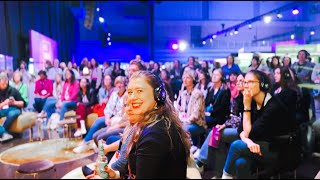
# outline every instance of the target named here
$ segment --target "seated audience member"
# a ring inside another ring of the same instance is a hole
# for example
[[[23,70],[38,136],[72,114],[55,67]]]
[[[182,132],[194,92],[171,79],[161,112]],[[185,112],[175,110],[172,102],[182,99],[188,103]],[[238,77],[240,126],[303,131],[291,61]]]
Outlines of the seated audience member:
[[[174,99],[176,100],[179,95],[179,92],[181,88],[182,82],[182,73],[181,75],[182,71],[182,67],[179,60],[174,60],[173,69],[171,69],[170,74],[171,80],[172,78],[171,83],[171,85],[173,93]]]
[[[291,58],[287,56],[284,56],[282,60],[282,65],[283,67],[287,67],[290,68],[291,66]]]
[[[6,117],[6,121],[5,119],[3,126],[0,126],[0,142],[7,141],[14,138],[13,137],[9,132],[8,132],[13,122],[21,113],[21,109],[26,106],[26,104],[24,100],[21,96],[18,90],[9,86],[9,81],[8,77],[6,73],[2,72],[1,74],[0,72],[0,118]]]
[[[98,94],[98,98],[99,104],[95,105],[94,108],[93,112],[97,114],[98,114],[99,117],[104,116],[103,111],[104,110],[109,99],[111,95],[115,88],[114,89],[111,75],[105,75],[103,81],[102,85],[99,90]]]
[[[79,90],[79,84],[75,77],[73,70],[67,69],[65,74],[66,78],[65,82],[63,86],[61,97],[57,103],[56,104],[56,108],[60,110],[60,119],[58,120],[62,121],[64,118],[65,113],[70,110],[76,110],[77,108],[77,94]],[[58,126],[58,121],[54,121],[51,126],[53,129]]]
[[[272,88],[270,92],[272,96],[276,96],[284,103],[283,105],[287,107],[289,111],[292,116],[293,117],[290,118],[295,119],[296,108],[297,100],[298,88],[293,78],[293,73],[291,69],[287,67],[276,67],[274,73],[275,84]]]
[[[81,62],[79,67],[79,71],[81,76],[83,75],[82,72],[84,67],[88,67],[88,62],[89,64],[88,59],[87,57],[84,57]]]
[[[238,73],[236,72],[231,72],[229,78],[229,82],[227,82],[227,85],[230,90],[231,96],[230,102],[231,101],[236,97],[238,96],[239,92],[239,91],[236,86]]]
[[[199,89],[203,94],[204,95],[204,99],[206,99],[206,98],[208,91],[212,85],[211,79],[210,75],[208,71],[203,69],[199,69],[198,71],[197,69],[198,78],[199,82],[196,84],[195,88]]]
[[[231,96],[230,91],[225,81],[224,75],[222,70],[220,69],[215,69],[213,72],[212,78],[212,82],[213,84],[209,90],[207,96],[205,100],[206,114],[206,123],[208,127],[209,128],[213,127],[218,124],[222,125],[223,124],[224,124],[226,120],[230,113],[230,98]]]
[[[256,55],[252,57],[252,59],[251,63],[247,69],[247,73],[248,72],[252,70],[257,70],[259,67],[261,63],[260,58],[260,57]]]
[[[23,82],[22,74],[18,71],[15,71],[13,74],[13,81],[11,82],[10,83],[11,86],[18,90],[26,105],[25,106],[29,105],[28,104],[28,89],[26,84],[24,83]]]
[[[131,78],[128,87],[128,106],[131,106],[127,112],[128,118],[135,128],[132,133],[132,138],[129,140],[125,156],[128,157],[128,173],[130,178],[145,179],[143,178],[151,179],[155,178],[166,179],[174,179],[178,178],[185,179],[187,171],[187,165],[189,158],[189,153],[190,145],[188,141],[188,136],[179,123],[179,119],[176,114],[174,109],[165,93],[164,86],[159,78],[149,72],[144,71],[134,74]],[[108,167],[106,170],[109,174],[111,178],[120,178],[121,174]],[[135,118],[129,117],[131,116],[135,116]]]
[[[98,62],[93,58],[92,57],[90,64],[92,65],[91,76],[91,88],[93,88],[97,93],[101,85],[102,73],[102,71],[100,67],[99,66]]]
[[[285,107],[280,104],[280,100],[276,96],[271,96],[268,92],[270,85],[267,75],[261,71],[253,70],[247,73],[245,77],[243,99],[244,106],[243,119],[238,128],[238,132],[241,139],[233,142],[229,149],[227,158],[224,167],[222,179],[229,179],[235,176],[240,179],[244,178],[249,179],[254,178],[254,176],[251,172],[254,162],[264,165],[271,163],[275,167],[279,161],[279,155],[280,151],[278,146],[278,142],[274,139],[278,136],[285,135],[296,131],[296,123],[294,119],[289,118],[290,114]]]
[[[194,88],[196,83],[195,78],[196,80],[196,75],[194,70],[185,70],[183,76],[182,75],[183,84],[186,89],[182,91],[178,98],[176,104],[175,102],[176,109],[179,114],[180,121],[182,121],[184,126],[185,130],[189,132],[191,136],[193,144],[195,146],[199,145],[197,141],[199,135],[204,134],[206,130],[205,116],[204,101],[203,95],[201,91],[195,88]]]
[[[125,87],[125,77],[121,76],[118,76],[115,80],[115,88],[116,88],[113,92],[108,102],[104,111],[105,116],[97,119],[89,130],[84,139],[80,145],[80,146],[74,149],[74,152],[81,152],[86,149],[90,142],[93,138],[94,133],[98,131],[100,129],[109,126],[113,123],[116,123],[122,120],[122,114],[121,114],[123,106],[123,98],[126,90]]]
[[[79,72],[75,69],[74,70],[73,65],[71,61],[69,61],[67,65],[67,69],[72,70],[74,74],[76,80],[80,80],[80,76]],[[66,72],[66,68],[64,72],[65,74]]]
[[[80,120],[78,117],[77,122],[77,130],[74,135],[76,137],[80,136],[82,134],[86,134],[87,130],[86,132],[85,122],[87,115],[88,115],[93,112],[93,107],[96,103],[97,105],[97,98],[94,89],[90,88],[90,84],[88,79],[84,78],[81,78],[80,83],[80,88],[78,92],[77,97],[78,100],[76,114],[79,115],[80,115]]]
[[[42,70],[38,72],[39,78],[40,79],[35,82],[35,92],[34,90],[35,96],[35,101],[33,105],[36,111],[40,113],[41,112],[46,101],[48,97],[52,96],[53,87],[53,83],[51,80],[47,79],[47,75],[45,71]]]
[[[21,61],[20,66],[16,71],[19,71],[22,75],[23,76],[22,81],[24,84],[29,85],[30,82],[32,78],[30,73],[28,72],[28,68],[26,63],[25,61]]]
[[[54,112],[55,112],[55,108],[54,108],[59,99],[61,99],[62,90],[63,88],[64,82],[62,79],[62,74],[56,74],[55,76],[55,80],[53,84],[53,95],[52,97],[48,97],[39,116],[47,116],[49,119]]]
[[[152,73],[156,75],[156,76],[160,78],[160,72],[161,74],[160,67],[161,69],[159,62],[155,62],[154,65],[153,69],[151,71]]]
[[[55,79],[55,75],[58,74],[62,74],[62,69],[59,68],[59,60],[57,59],[55,59],[53,63],[53,66],[49,69],[48,70],[48,79],[52,80],[53,82]]]
[[[112,66],[110,62],[105,61],[103,65],[104,66],[103,75],[106,76],[107,75],[112,76],[113,67]]]
[[[166,91],[167,91],[169,98],[172,102],[174,101],[173,92],[171,86],[171,81],[169,72],[165,69],[162,69],[161,72],[160,77],[163,82],[164,82]]]
[[[212,135],[212,131],[211,130],[200,150],[199,155],[196,159],[197,168],[199,168],[201,173],[204,164],[208,164],[209,162],[213,162],[213,166],[214,176],[217,178],[221,178],[224,164],[227,156],[229,146],[234,140],[239,139],[239,136],[237,130],[242,118],[243,108],[243,97],[242,93],[244,89],[243,83],[244,77],[241,73],[237,78],[236,88],[237,88],[239,92],[238,96],[233,99],[231,109],[231,113],[230,118],[226,120],[225,124],[219,125],[219,124],[215,126],[220,133],[220,139],[219,146],[215,147],[209,146],[209,142]]]
[[[236,72],[237,74],[241,73],[241,71],[239,67],[234,61],[235,61],[233,56],[232,55],[228,55],[226,59],[227,59],[227,64],[221,67],[222,70],[225,76],[226,81],[228,82],[230,78],[231,72]]]
[[[125,72],[120,66],[120,62],[115,62],[114,65],[113,72],[112,70],[112,75],[113,79],[114,79],[119,76],[125,76]]]

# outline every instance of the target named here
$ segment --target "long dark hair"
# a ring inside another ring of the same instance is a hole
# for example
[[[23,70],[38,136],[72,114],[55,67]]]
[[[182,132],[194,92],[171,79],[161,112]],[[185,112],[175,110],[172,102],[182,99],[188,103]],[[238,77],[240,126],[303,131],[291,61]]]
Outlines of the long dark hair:
[[[159,119],[165,121],[167,133],[171,140],[170,145],[171,150],[176,142],[173,142],[169,130],[172,125],[176,131],[177,131],[184,146],[186,155],[187,161],[189,160],[190,149],[190,145],[189,136],[185,130],[183,129],[182,124],[173,106],[173,104],[169,98],[169,96],[166,96],[166,99],[163,105],[158,105],[158,109],[153,109],[145,114],[143,119],[139,122],[134,125],[135,128],[127,149],[126,156],[128,157],[131,150],[134,145],[138,140],[142,132],[143,128]],[[137,71],[130,77],[130,81],[137,78],[142,78],[154,89],[161,86],[163,83],[159,78],[150,72],[146,71]]]
[[[279,84],[282,89],[291,89],[297,91],[297,87],[298,89],[296,82],[294,80],[294,73],[290,68],[286,67],[277,67],[281,70],[280,71],[281,76]]]
[[[66,71],[69,71],[71,74],[71,78],[70,82],[72,85],[75,81],[75,75],[72,69],[71,70],[67,68]],[[66,80],[67,82],[67,77]]]

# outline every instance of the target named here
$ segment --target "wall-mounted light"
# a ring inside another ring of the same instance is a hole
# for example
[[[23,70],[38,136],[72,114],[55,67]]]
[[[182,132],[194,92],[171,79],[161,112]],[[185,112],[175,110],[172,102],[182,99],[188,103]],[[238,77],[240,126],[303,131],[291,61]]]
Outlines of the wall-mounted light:
[[[217,36],[218,35],[213,35],[212,37],[214,40]]]
[[[250,29],[252,29],[252,24],[249,24],[248,27]]]
[[[264,16],[264,18],[263,19],[266,24],[269,24],[271,22],[272,18],[271,16]]]
[[[299,14],[299,10],[296,8],[295,8],[292,10],[292,14],[295,15]]]
[[[99,17],[99,21],[100,23],[104,23],[104,18],[103,17]]]
[[[212,37],[211,39],[210,37],[210,43],[214,42],[213,41]]]
[[[296,37],[295,36],[294,34],[291,34],[291,38],[292,40]]]
[[[206,41],[202,41],[202,44],[205,45],[206,43]]]
[[[278,13],[277,16],[278,19],[280,19],[284,16],[280,13]]]
[[[238,29],[235,29],[234,34],[237,35],[238,33]]]
[[[315,35],[315,33],[316,32],[312,31],[310,33],[311,36]]]
[[[100,8],[96,8],[96,11],[99,12],[100,10]]]

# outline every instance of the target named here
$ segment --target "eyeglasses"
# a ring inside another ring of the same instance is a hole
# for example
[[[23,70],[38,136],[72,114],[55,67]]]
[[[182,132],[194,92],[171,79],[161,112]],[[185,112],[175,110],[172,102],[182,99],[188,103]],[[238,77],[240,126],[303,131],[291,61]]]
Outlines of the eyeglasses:
[[[244,85],[252,86],[253,83],[260,82],[258,81],[246,81],[248,82],[244,81],[243,84]]]

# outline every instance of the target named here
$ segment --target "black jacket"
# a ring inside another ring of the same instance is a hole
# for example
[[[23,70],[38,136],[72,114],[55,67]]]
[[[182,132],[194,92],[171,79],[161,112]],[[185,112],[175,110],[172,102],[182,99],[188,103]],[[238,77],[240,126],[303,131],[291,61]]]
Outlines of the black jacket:
[[[8,85],[8,87],[6,89],[2,90],[0,90],[0,103],[4,102],[7,99],[12,96],[15,100],[16,101],[23,101],[24,103],[24,107],[26,107],[26,103],[23,99],[21,95],[18,90]],[[14,107],[16,107],[15,105]],[[17,108],[19,108],[18,106]]]
[[[186,175],[187,165],[185,149],[179,136],[173,125],[172,124],[169,130],[173,144],[173,148],[174,149],[170,150],[170,138],[166,129],[164,120],[161,120],[144,128],[142,132],[140,137],[137,142],[133,147],[129,155],[129,163],[131,170],[132,174],[135,174],[137,179],[145,179],[143,178],[152,179],[186,179]]]
[[[87,106],[85,107],[90,107],[98,103],[98,100],[94,90],[91,87],[89,91],[86,91],[86,95],[88,99],[89,102],[88,103],[84,103]],[[81,88],[78,92],[77,97],[79,103],[83,103],[82,101],[83,93],[81,90]]]
[[[217,95],[214,95],[214,90],[210,88],[208,92],[207,96],[205,100],[205,106],[207,107],[211,104],[213,108],[212,109],[210,112],[212,117],[215,119],[217,119],[221,122],[218,124],[223,124],[229,116],[230,114],[230,100],[231,94],[229,89],[222,90],[220,87],[219,91],[215,94]]]
[[[251,119],[252,127],[249,136],[250,140],[263,141],[272,142],[272,140],[275,136],[286,135],[296,130],[296,120],[292,119],[289,111],[281,104],[281,100],[277,97],[273,96],[267,103],[264,107],[263,105],[260,110],[257,110],[257,106],[254,100],[252,101],[251,108]],[[241,122],[238,129],[239,135],[243,130],[243,123]]]

